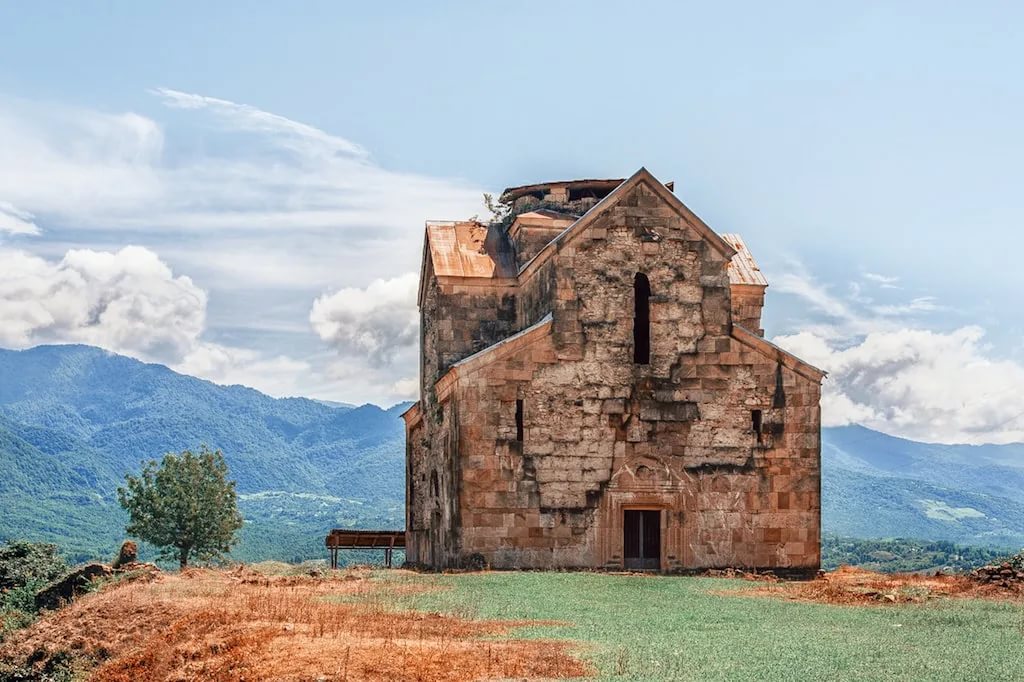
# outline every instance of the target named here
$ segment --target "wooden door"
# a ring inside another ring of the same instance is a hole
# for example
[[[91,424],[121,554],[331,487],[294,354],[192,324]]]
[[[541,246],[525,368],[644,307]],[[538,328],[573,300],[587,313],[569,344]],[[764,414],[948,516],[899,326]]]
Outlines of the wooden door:
[[[629,569],[656,570],[661,568],[660,554],[661,544],[661,530],[660,526],[661,514],[659,510],[624,510],[623,527],[624,559],[624,567]]]

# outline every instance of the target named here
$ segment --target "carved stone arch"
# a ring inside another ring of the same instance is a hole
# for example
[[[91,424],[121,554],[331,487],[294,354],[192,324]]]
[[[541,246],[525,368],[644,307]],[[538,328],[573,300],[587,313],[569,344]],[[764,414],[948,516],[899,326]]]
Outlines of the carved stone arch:
[[[650,456],[638,456],[627,460],[611,477],[610,486],[620,489],[637,489],[658,488],[677,481],[677,477],[666,463],[657,458]]]

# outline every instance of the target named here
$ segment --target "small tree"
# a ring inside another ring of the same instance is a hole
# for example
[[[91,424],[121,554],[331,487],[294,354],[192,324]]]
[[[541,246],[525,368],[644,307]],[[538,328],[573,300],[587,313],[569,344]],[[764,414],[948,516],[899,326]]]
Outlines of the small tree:
[[[130,521],[125,530],[129,533],[160,548],[160,558],[177,559],[181,568],[187,567],[190,557],[206,560],[219,558],[237,542],[236,533],[244,523],[237,509],[237,498],[234,482],[227,479],[228,469],[221,451],[210,451],[204,444],[197,454],[187,449],[180,454],[168,453],[159,464],[152,460],[145,465],[138,477],[126,475],[126,485],[117,490],[120,503],[129,513]]]

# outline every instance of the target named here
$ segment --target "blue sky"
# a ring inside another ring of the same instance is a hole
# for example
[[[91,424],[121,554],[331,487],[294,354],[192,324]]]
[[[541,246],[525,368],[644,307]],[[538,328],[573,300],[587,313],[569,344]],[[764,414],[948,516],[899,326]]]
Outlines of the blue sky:
[[[1024,317],[1019,312],[1024,125],[1024,9],[1010,3],[970,7],[962,3],[386,3],[105,3],[4,3],[0,12],[0,346],[73,341],[93,343],[223,382],[242,382],[275,393],[386,403],[409,396],[416,370],[414,288],[425,218],[462,218],[482,211],[480,193],[542,179],[629,175],[641,165],[676,185],[677,194],[716,230],[742,233],[771,282],[765,322],[768,336],[832,370],[825,407],[826,423],[856,422],[924,440],[1024,440]]]

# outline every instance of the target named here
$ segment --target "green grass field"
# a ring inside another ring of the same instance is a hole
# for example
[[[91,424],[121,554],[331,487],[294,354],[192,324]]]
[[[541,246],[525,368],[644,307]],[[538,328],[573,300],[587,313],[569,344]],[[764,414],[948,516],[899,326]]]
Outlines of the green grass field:
[[[1024,605],[952,598],[925,604],[861,607],[816,605],[760,596],[721,595],[716,593],[750,589],[753,584],[741,580],[578,573],[505,572],[425,576],[380,571],[377,576],[384,581],[424,581],[446,589],[398,598],[403,606],[480,618],[555,620],[567,625],[522,628],[513,636],[577,641],[579,654],[593,662],[604,680],[1024,680]]]

